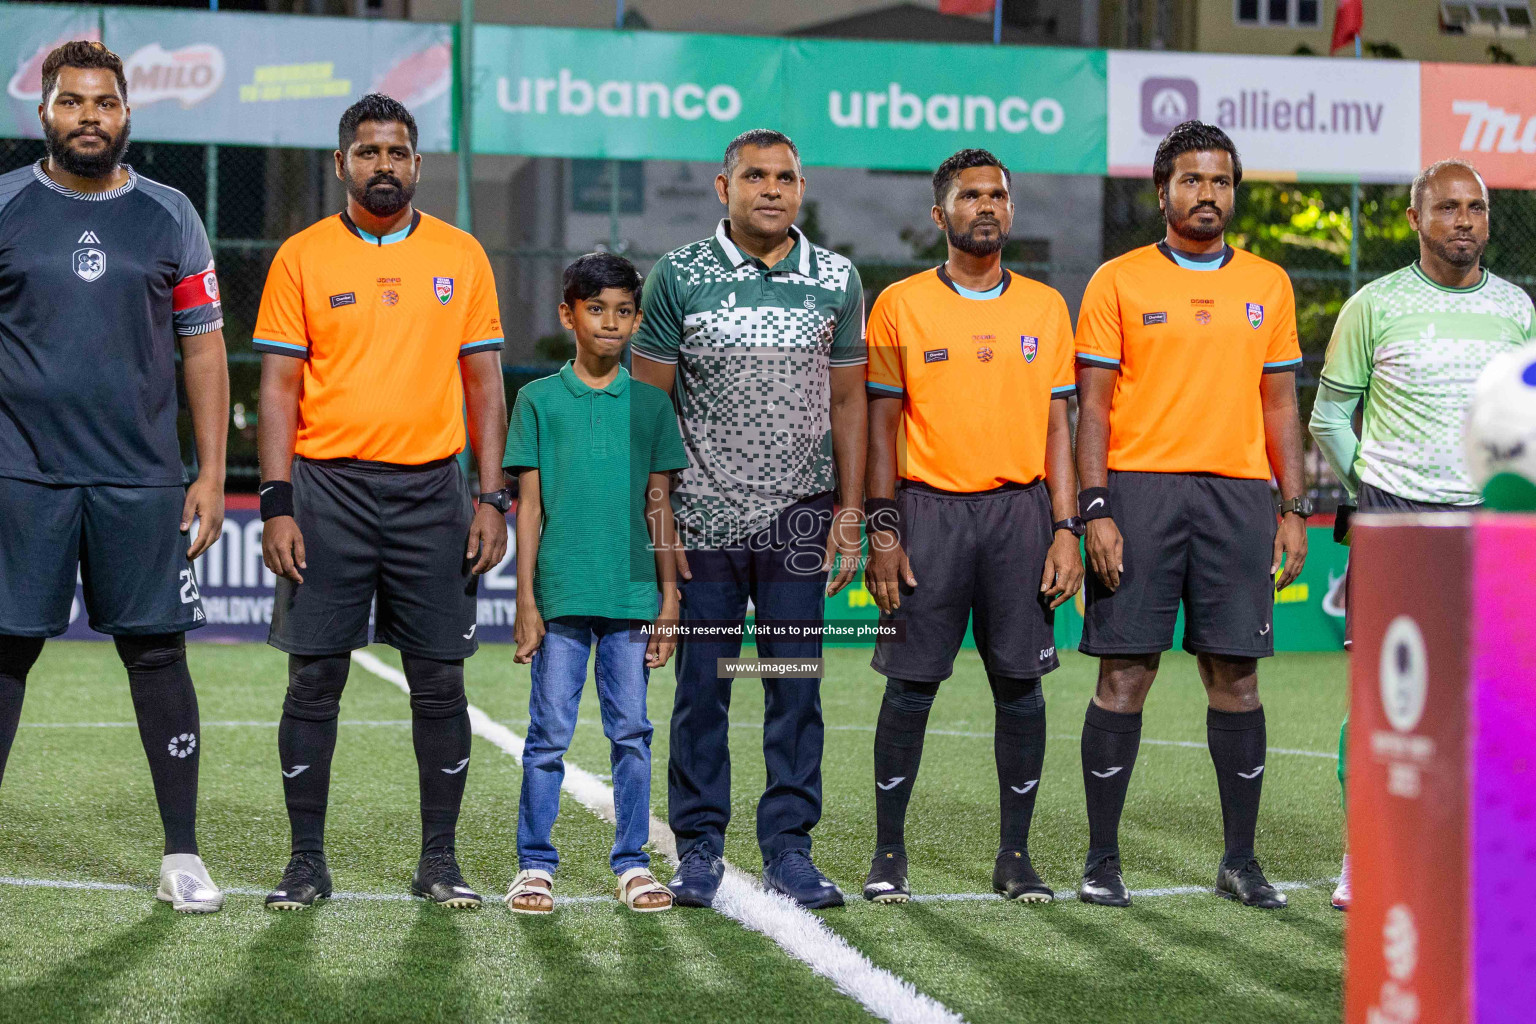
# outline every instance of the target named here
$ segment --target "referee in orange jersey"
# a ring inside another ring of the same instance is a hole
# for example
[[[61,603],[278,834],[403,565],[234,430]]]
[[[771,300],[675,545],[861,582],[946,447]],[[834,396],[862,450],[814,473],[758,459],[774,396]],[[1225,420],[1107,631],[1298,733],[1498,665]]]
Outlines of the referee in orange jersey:
[[[872,308],[867,333],[870,422],[866,509],[871,555],[866,581],[882,612],[881,622],[902,632],[878,641],[871,667],[887,678],[874,744],[877,839],[864,897],[878,903],[903,903],[910,898],[903,824],[921,759],[929,710],[971,623],[995,703],[995,754],[999,787],[1000,839],[992,886],[1010,900],[1050,902],[1054,893],[1032,868],[1027,842],[1047,743],[1042,677],[1057,667],[1053,610],[1077,593],[1083,578],[1067,403],[1074,390],[1072,322],[1062,295],[1044,284],[1011,273],[1000,264],[1014,213],[1007,167],[986,150],[966,149],[945,160],[934,174],[932,219],[948,238],[946,262],[886,288]]]
[[[1079,411],[1077,458],[1090,574],[1082,650],[1101,659],[1096,693],[1088,708],[1080,746],[1091,839],[1079,898],[1100,905],[1127,906],[1130,901],[1119,863],[1118,824],[1139,745],[1142,706],[1157,674],[1161,652],[1171,648],[1180,603],[1185,609],[1184,648],[1195,655],[1208,698],[1207,733],[1223,811],[1225,851],[1217,876],[1217,894],[1257,907],[1284,907],[1285,897],[1266,881],[1254,849],[1266,748],[1265,718],[1258,694],[1257,659],[1273,654],[1273,591],[1297,578],[1306,554],[1305,518],[1312,512],[1303,479],[1295,371],[1301,364],[1291,283],[1281,267],[1224,243],[1243,169],[1234,145],[1223,130],[1189,121],[1170,132],[1155,152],[1154,179],[1168,228],[1165,239],[1103,264],[1085,291],[1077,332]],[[1281,521],[1277,530],[1271,473],[1279,480]]]
[[[475,652],[477,577],[499,562],[507,546],[507,490],[483,494],[476,510],[454,456],[465,447],[465,410],[481,481],[499,481],[507,422],[499,355],[502,341],[492,269],[473,237],[415,210],[411,202],[420,169],[415,120],[399,102],[373,93],[347,110],[340,121],[336,173],[348,188],[347,209],[293,236],[281,247],[269,272],[253,343],[263,355],[259,425],[264,558],[279,578],[269,643],[289,654],[289,685],[277,738],[292,836],[292,859],[266,904],[273,909],[299,909],[332,892],[323,846],[324,822],[340,699],[352,651],[369,643],[370,608],[376,604],[373,640],[398,648],[409,687],[421,801],[422,855],[410,887],[415,894],[452,907],[478,907],[481,898],[464,883],[454,855],[455,828],[470,755],[470,728],[463,679],[463,660]]]

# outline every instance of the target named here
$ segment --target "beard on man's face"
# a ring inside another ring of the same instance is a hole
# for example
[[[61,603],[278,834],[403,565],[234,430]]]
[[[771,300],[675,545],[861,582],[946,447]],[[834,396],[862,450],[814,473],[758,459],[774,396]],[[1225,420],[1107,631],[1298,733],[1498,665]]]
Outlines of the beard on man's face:
[[[1193,241],[1206,242],[1222,237],[1231,215],[1230,210],[1224,212],[1213,203],[1200,203],[1181,214],[1169,205],[1166,219],[1170,227],[1179,236]],[[1208,211],[1216,213],[1216,221],[1213,225],[1194,221],[1196,214]]]
[[[957,249],[970,255],[980,257],[990,256],[1001,251],[1008,240],[1008,235],[1002,229],[999,221],[991,218],[979,218],[971,223],[968,230],[961,232],[952,225],[948,226],[946,232],[949,243]],[[976,233],[979,227],[989,225],[996,229],[996,234],[986,238],[978,238]]]
[[[44,141],[49,156],[54,163],[67,173],[81,177],[97,179],[110,175],[117,166],[126,150],[130,135],[131,121],[126,117],[120,131],[115,137],[99,126],[89,125],[78,128],[66,135],[61,134],[51,123],[44,121]],[[73,142],[86,136],[92,136],[104,140],[107,144],[92,151],[82,152]]]
[[[1488,243],[1485,239],[1480,243],[1470,234],[1458,233],[1441,240],[1424,237],[1425,246],[1437,257],[1449,265],[1462,270],[1477,264]],[[1453,244],[1459,241],[1471,242],[1469,246],[1457,247]]]
[[[380,217],[388,217],[397,214],[412,202],[416,186],[415,182],[406,183],[391,173],[383,172],[375,174],[362,183],[355,178],[348,178],[348,189],[350,196],[372,215]]]

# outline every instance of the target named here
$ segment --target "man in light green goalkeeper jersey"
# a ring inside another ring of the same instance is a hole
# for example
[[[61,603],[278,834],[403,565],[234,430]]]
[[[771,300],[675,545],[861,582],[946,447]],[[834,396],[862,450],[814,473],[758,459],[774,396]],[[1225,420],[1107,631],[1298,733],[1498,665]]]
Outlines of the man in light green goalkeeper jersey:
[[[1449,159],[1429,166],[1412,183],[1408,221],[1421,240],[1419,261],[1362,287],[1341,309],[1328,349],[1309,429],[1360,513],[1454,511],[1475,508],[1482,499],[1467,470],[1462,437],[1476,379],[1490,360],[1521,345],[1534,334],[1532,300],[1523,290],[1485,270],[1480,259],[1489,239],[1489,195],[1474,167]],[[1344,910],[1349,902],[1349,860],[1347,852],[1333,906]],[[1346,720],[1340,735],[1339,779],[1344,784]],[[1361,434],[1353,432],[1352,415],[1364,403]],[[1347,544],[1347,526],[1335,533]],[[1350,641],[1346,598],[1346,647]],[[1353,509],[1341,506],[1341,519]]]

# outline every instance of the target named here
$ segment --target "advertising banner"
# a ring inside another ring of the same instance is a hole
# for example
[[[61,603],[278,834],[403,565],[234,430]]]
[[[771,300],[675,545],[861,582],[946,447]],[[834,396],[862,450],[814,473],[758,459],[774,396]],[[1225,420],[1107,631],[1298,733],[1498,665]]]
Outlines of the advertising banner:
[[[1364,524],[1353,530],[1353,547],[1361,582],[1354,611],[1347,794],[1348,848],[1355,864],[1370,866],[1355,875],[1346,939],[1345,1020],[1353,1024],[1455,1024],[1465,1020],[1465,952],[1469,935],[1467,857],[1468,623],[1472,614],[1467,516],[1460,525],[1408,526],[1423,516],[1395,516],[1393,525]],[[1424,566],[1436,566],[1435,584],[1426,585]]]
[[[134,138],[155,141],[335,148],[339,116],[352,103],[368,92],[383,92],[405,103],[417,121],[422,152],[452,151],[454,56],[452,29],[449,25],[366,19],[276,17],[260,14],[108,9],[102,15],[104,41],[121,55],[126,65]]]
[[[1481,66],[1425,63],[1421,65],[1421,163],[1425,166],[1448,157],[1466,160],[1476,166],[1490,187],[1536,189],[1536,69],[1513,66]]]
[[[995,152],[1016,173],[1105,173],[1106,74],[1105,51],[1053,48],[794,40],[786,45],[782,84],[781,121],[810,164],[930,170],[959,149],[978,146]]]
[[[1227,56],[1147,51],[1111,51],[1108,56],[1108,162],[1111,175],[1148,176],[1158,142],[1173,126],[1194,118],[1221,126],[1237,145],[1247,177],[1276,180],[1317,180],[1408,181],[1418,172],[1420,156],[1420,81],[1418,64],[1406,61],[1338,60],[1310,57]]]
[[[26,6],[0,5],[0,74],[6,82],[6,98],[0,113],[0,137],[19,138],[42,138],[37,112],[41,96],[41,70],[44,59],[58,45],[76,39],[100,40],[100,9],[39,4]]]
[[[476,152],[626,159],[718,160],[729,140],[751,127],[775,127],[794,138],[806,164],[929,170],[956,150],[968,146],[990,147],[1016,170],[1044,173],[1104,173],[1104,53],[1084,50],[776,40],[759,38],[478,25],[475,35],[475,109],[473,142]]]

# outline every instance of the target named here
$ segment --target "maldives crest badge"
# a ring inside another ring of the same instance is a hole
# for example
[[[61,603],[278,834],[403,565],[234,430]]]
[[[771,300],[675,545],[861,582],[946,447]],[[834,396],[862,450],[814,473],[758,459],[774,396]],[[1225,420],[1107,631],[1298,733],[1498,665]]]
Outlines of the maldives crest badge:
[[[1260,304],[1250,302],[1246,304],[1246,313],[1249,323],[1254,329],[1258,329],[1262,325],[1264,318],[1264,307]]]
[[[449,277],[434,277],[433,282],[435,296],[442,305],[447,305],[453,296],[454,284],[453,279]],[[1254,308],[1250,306],[1250,311]]]
[[[1038,338],[1035,336],[1021,336],[1021,351],[1027,363],[1032,363],[1037,355],[1038,349]]]

